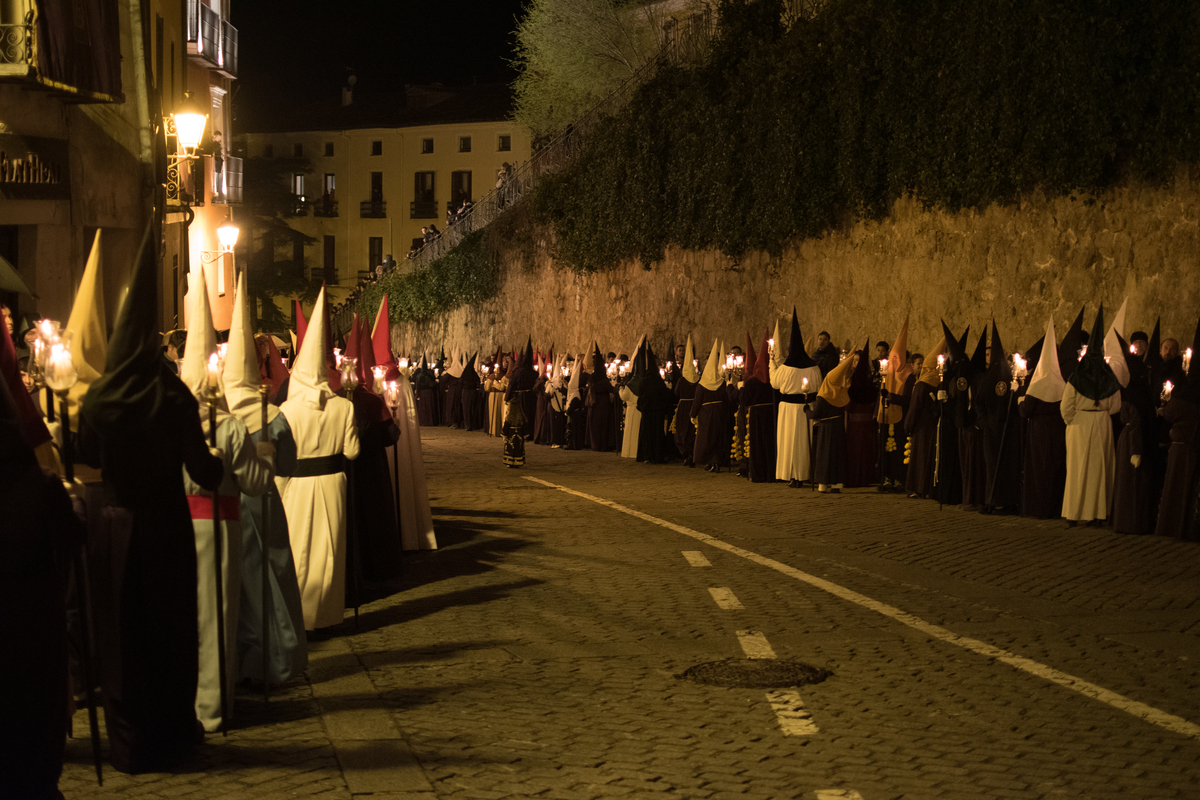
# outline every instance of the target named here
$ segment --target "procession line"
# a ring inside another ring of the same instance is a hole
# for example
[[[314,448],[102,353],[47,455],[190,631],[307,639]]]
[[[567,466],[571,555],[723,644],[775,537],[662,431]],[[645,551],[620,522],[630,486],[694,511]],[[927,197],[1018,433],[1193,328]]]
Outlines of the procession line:
[[[525,479],[604,506],[689,537],[776,571],[850,602],[885,616],[936,639],[1002,662],[1015,668],[1111,706],[1169,731],[1200,740],[1200,726],[1189,721],[1038,662],[1009,652],[979,640],[959,635],[891,606],[829,581],[728,543],[714,537],[605,499],[527,475]]]
[[[744,607],[732,590],[726,587],[710,588],[708,590],[716,604],[723,610],[742,610]]]

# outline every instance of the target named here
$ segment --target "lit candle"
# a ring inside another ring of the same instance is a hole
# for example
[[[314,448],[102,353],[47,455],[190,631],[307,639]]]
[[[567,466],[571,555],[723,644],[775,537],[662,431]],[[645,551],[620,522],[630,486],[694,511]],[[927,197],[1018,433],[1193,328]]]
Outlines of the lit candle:
[[[228,345],[227,343],[222,343],[218,345],[217,353],[221,361],[225,361],[226,357]]]
[[[1192,348],[1187,348],[1184,353],[1183,362],[1185,373],[1189,370],[1190,366],[1190,362],[1192,355]]]
[[[377,381],[383,381],[386,376],[386,369],[380,366],[372,367],[373,378]]]
[[[888,367],[889,360],[886,358],[880,360],[880,371],[886,371]]]
[[[810,380],[806,377],[802,379],[802,392],[806,392]]]
[[[1088,348],[1087,344],[1081,346],[1079,353],[1079,359],[1080,361],[1086,356]]]
[[[220,369],[220,363],[218,354],[214,352],[209,357],[207,367],[207,384],[209,389],[214,390],[217,388]]]
[[[407,369],[409,366],[409,360],[406,358],[400,358],[398,364],[399,368],[403,369]]]
[[[52,391],[59,393],[67,392],[77,381],[78,376],[69,347],[60,342],[51,345],[45,371],[45,381]]]
[[[1174,387],[1171,381],[1167,380],[1164,384],[1162,389],[1161,398],[1163,402],[1169,401]]]

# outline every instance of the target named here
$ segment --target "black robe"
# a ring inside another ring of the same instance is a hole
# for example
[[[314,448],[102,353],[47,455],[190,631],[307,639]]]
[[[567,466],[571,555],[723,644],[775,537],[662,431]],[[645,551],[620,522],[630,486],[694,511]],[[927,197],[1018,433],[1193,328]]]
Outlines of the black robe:
[[[468,376],[466,372],[460,380],[460,401],[462,408],[462,427],[470,432],[483,429],[484,408],[486,405],[485,396],[481,389],[481,383],[477,375]]]
[[[674,394],[661,379],[653,380],[648,378],[643,380],[640,393],[637,400],[637,407],[641,415],[637,456],[637,461],[660,464],[675,458],[677,453],[669,427],[675,413],[677,400]]]
[[[615,429],[613,419],[613,400],[614,390],[606,375],[593,373],[589,382],[587,397],[587,444],[593,451],[608,452],[615,449]]]
[[[977,412],[976,421],[984,471],[983,504],[990,508],[1002,508],[1015,511],[1019,508],[1021,496],[1020,492],[1021,466],[1020,445],[1021,441],[1020,418],[1016,408],[1015,395],[1008,380],[993,383],[992,373],[985,373],[976,384]],[[1003,387],[1003,394],[997,394],[998,387]],[[981,402],[986,392],[988,402]]]
[[[1154,484],[1141,412],[1133,402],[1124,401],[1119,416],[1123,426],[1117,440],[1113,491],[1112,524],[1114,532],[1141,535],[1154,533],[1156,519],[1156,508],[1154,492]],[[1140,466],[1133,467],[1132,456],[1139,456]]]
[[[440,408],[438,384],[431,371],[425,370],[418,370],[413,377],[412,384],[417,406],[418,421],[421,426],[433,427],[440,424]]]
[[[777,448],[777,415],[774,399],[774,391],[768,383],[752,377],[745,381],[738,395],[747,408],[747,430],[749,479],[753,482],[774,482],[776,474]]]
[[[702,464],[718,468],[729,464],[729,425],[730,407],[727,393],[724,385],[720,385],[715,389],[708,389],[697,382],[689,413],[692,419],[696,420],[694,443],[692,459],[694,464]]]
[[[366,602],[367,596],[351,579],[356,569],[366,582],[380,582],[399,577],[402,565],[402,541],[396,518],[395,500],[389,465],[387,448],[394,446],[399,439],[400,429],[390,417],[384,418],[385,402],[373,393],[359,388],[352,395],[360,446],[360,457],[349,463],[353,476],[353,496],[354,521],[353,536],[348,528],[347,555],[346,606],[351,607]]]
[[[937,388],[919,381],[914,386],[905,420],[905,428],[909,441],[909,451],[905,485],[907,492],[923,497],[929,497],[934,491],[934,473],[937,456],[937,432],[940,408],[936,398]]]
[[[1025,447],[1023,460],[1022,515],[1030,517],[1048,519],[1061,518],[1066,478],[1066,451],[1065,438],[1066,426],[1061,414],[1061,403],[1047,402],[1026,394],[1017,408],[1024,422]]]
[[[808,417],[814,421],[813,460],[812,468],[813,480],[820,485],[844,485],[847,470],[845,408],[832,406],[824,397],[819,397],[805,408]]]
[[[677,383],[674,390],[677,401],[677,408],[674,423],[674,438],[677,450],[684,459],[686,465],[691,465],[695,446],[696,432],[691,420],[691,405],[696,393],[698,382],[693,383],[681,377]]]
[[[873,401],[855,402],[853,398],[847,409],[847,449],[848,467],[845,486],[850,487],[868,486],[878,481],[878,424],[876,420],[876,406]]]
[[[730,405],[736,409],[734,420],[733,437],[730,457],[732,465],[736,467],[739,477],[749,477],[748,412],[749,408],[743,398],[743,390],[735,384],[729,384],[728,389]]]
[[[550,416],[549,411],[549,396],[545,391],[546,377],[539,374],[532,389],[535,400],[535,410],[533,432],[533,444],[546,445],[551,444]]]
[[[581,450],[587,446],[587,408],[584,400],[587,396],[589,374],[585,373],[579,377],[578,396],[569,398],[566,414],[567,419],[566,430],[565,449],[572,450]]]
[[[1188,540],[1193,533],[1191,529],[1197,480],[1197,430],[1200,425],[1200,406],[1181,396],[1181,392],[1177,389],[1163,410],[1163,421],[1168,425],[1171,444],[1168,454],[1165,479],[1159,507],[1156,535]]]

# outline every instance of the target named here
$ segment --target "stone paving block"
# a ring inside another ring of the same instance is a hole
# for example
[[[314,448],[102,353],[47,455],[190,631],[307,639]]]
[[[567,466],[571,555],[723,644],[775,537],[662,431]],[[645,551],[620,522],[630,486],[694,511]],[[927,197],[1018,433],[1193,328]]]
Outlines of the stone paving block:
[[[393,791],[433,791],[432,787],[425,776],[420,765],[412,755],[406,743],[401,740],[383,740],[379,741],[346,741],[335,743],[335,749],[347,785],[353,794]]]

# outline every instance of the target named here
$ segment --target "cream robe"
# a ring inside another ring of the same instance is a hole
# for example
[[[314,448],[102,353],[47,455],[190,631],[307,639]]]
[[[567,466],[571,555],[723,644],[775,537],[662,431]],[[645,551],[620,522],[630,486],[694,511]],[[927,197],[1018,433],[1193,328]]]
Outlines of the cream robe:
[[[280,480],[280,490],[286,514],[303,609],[305,630],[313,630],[341,623],[344,615],[347,519],[347,478],[344,472]],[[359,441],[351,402],[341,397],[327,398],[322,406],[305,399],[290,397],[280,408],[292,429],[298,459],[343,455],[352,461],[359,455]]]
[[[636,458],[638,453],[638,447],[642,414],[637,408],[638,397],[626,386],[621,386],[619,392],[621,398],[625,405],[624,429],[622,447],[620,455],[624,458]]]
[[[805,405],[780,401],[778,409],[776,480],[807,480],[810,475],[811,424],[804,412]],[[819,389],[822,379],[819,366],[797,368],[771,362],[770,377],[772,387],[786,394],[816,393]],[[803,380],[807,378],[808,382],[806,388]]]
[[[393,471],[393,485],[398,486],[400,531],[403,550],[437,549],[428,494],[420,436],[420,428],[414,394],[408,378],[402,371],[398,380],[399,402],[394,414],[394,420],[401,433],[395,445],[395,458],[388,457],[389,469]],[[502,397],[493,392],[488,397]]]
[[[210,500],[197,501],[207,518],[193,518],[197,556],[197,588],[199,635],[199,674],[195,705],[198,718],[208,733],[220,729],[221,722],[216,591],[216,565]],[[223,414],[217,424],[217,447],[222,451],[224,471],[219,494],[240,513],[241,494],[258,497],[268,490],[272,476],[270,462],[258,459],[256,447],[241,419]],[[241,521],[223,516],[221,520],[227,699],[229,710],[232,714],[236,684],[239,676],[238,637],[243,557]],[[211,494],[192,481],[184,468],[184,484],[187,495],[211,498]],[[206,440],[208,440],[208,411],[202,405],[201,412]]]
[[[1121,400],[1119,392],[1096,403],[1078,394],[1074,386],[1067,384],[1061,402],[1061,414],[1066,424],[1066,482],[1062,515],[1069,520],[1087,521],[1107,518],[1112,502],[1112,492],[1115,470],[1115,455],[1110,415],[1120,412]]]

